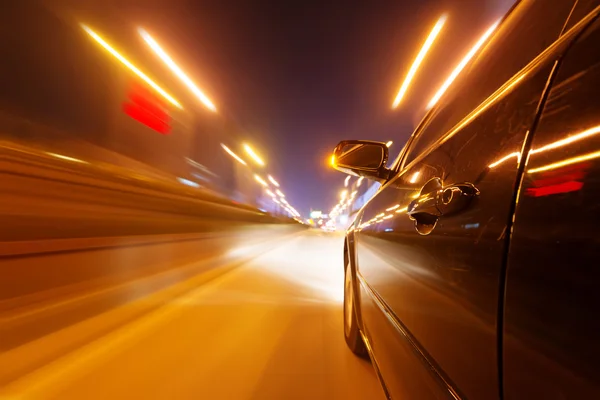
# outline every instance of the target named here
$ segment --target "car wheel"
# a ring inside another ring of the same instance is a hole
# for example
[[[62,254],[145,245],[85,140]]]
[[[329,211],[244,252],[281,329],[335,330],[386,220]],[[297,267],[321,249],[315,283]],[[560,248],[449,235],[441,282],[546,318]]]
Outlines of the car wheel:
[[[345,272],[344,295],[344,332],[345,340],[348,346],[353,353],[364,358],[368,358],[368,353],[365,345],[359,330],[356,314],[355,305],[355,298],[353,277],[349,261],[346,259]]]

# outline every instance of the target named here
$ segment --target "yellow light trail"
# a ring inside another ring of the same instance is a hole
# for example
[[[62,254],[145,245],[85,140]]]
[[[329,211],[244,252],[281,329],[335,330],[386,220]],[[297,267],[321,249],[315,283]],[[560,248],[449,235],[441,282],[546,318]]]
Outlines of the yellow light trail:
[[[217,110],[215,106],[211,101],[194,83],[181,69],[149,34],[144,29],[140,28],[138,30],[142,37],[151,48],[171,70],[192,92],[204,105],[215,113]]]
[[[81,24],[82,29],[87,33],[106,50],[135,74],[140,78],[171,103],[181,109],[183,108],[177,100],[176,100],[140,70],[136,67],[128,60],[107,43],[106,41],[90,28],[87,25]]]
[[[231,156],[239,162],[244,165],[247,165],[247,163],[237,155],[225,145],[221,143],[221,147]]]
[[[430,33],[412,65],[404,81],[401,86],[397,95],[393,103],[392,108],[396,108],[406,93],[410,84],[423,60],[446,22],[447,16],[443,14],[439,19]]]
[[[485,32],[467,54],[455,68],[450,75],[436,93],[433,97],[428,104],[428,108],[432,108],[439,100],[444,93],[457,77],[467,64],[495,30],[497,27],[500,21],[497,21]]]
[[[244,144],[243,147],[247,154],[248,154],[252,157],[255,162],[261,166],[263,166],[266,164],[265,163],[258,155],[248,144]]]
[[[575,157],[540,167],[528,170],[527,173],[534,173],[539,172],[556,169],[565,166],[575,164],[580,162],[598,158],[600,157],[600,151],[590,153],[583,155]]]
[[[280,187],[280,185],[271,175],[267,175],[269,176],[267,177],[270,182],[276,187]]]
[[[268,187],[268,185],[266,181],[256,174],[254,176],[255,180],[265,187]]]

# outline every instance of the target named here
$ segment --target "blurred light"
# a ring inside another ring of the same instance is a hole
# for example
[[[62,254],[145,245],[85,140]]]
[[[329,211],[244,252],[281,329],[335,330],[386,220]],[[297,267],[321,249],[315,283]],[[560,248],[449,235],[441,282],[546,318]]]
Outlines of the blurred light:
[[[254,176],[255,180],[261,184],[262,185],[266,187],[268,187],[268,185],[266,181],[261,178],[261,177],[256,174]]]
[[[279,187],[280,187],[280,184],[270,175],[268,175],[268,179],[274,186]]]
[[[432,108],[439,100],[444,93],[476,53],[482,45],[486,42],[489,37],[495,30],[500,22],[501,21],[497,21],[485,32],[467,54],[455,68],[450,75],[436,93],[429,103],[427,108]]]
[[[388,215],[382,218],[385,220],[390,219],[394,216],[392,215]]]
[[[286,196],[278,189],[274,191],[276,192],[275,193],[279,196],[283,198],[284,197]]]
[[[280,201],[275,198],[272,199],[275,203],[280,204]]]
[[[386,143],[386,147],[389,147],[387,148],[391,147],[392,143],[393,145],[393,141],[389,141]]]
[[[351,178],[351,176],[347,176],[344,182],[344,186],[347,187]]]
[[[399,208],[399,204],[396,204],[396,205],[385,210],[388,211],[392,211],[398,208]]]
[[[414,184],[415,183],[416,183],[420,176],[421,172],[419,171],[418,171],[414,173],[410,179],[409,182]]]
[[[532,149],[529,154],[535,154],[549,150],[561,147],[572,143],[595,135],[600,133],[600,126],[596,126],[594,127],[582,132],[554,142],[536,149]],[[489,168],[493,168],[497,166],[507,160],[513,157],[520,157],[520,152],[514,152],[489,165]]]
[[[351,199],[354,199],[358,192],[359,191],[354,190],[356,191],[353,191],[351,195]]]
[[[266,192],[269,196],[275,198],[276,196],[271,190],[267,189]]]
[[[514,157],[518,158],[520,154],[519,152],[515,152],[510,154],[509,154],[501,159],[493,163],[488,166],[490,168],[494,168],[502,163],[507,160]]]
[[[360,177],[357,182],[357,187],[360,187],[361,184],[364,178],[365,177]]]
[[[204,105],[212,111],[216,113],[216,108],[210,100],[191,80],[179,67],[148,33],[140,27],[138,31],[142,37],[152,49],[171,70],[194,94]]]
[[[55,153],[47,152],[45,153],[53,157],[68,161],[86,164],[88,164],[88,162],[75,158],[59,154]]]
[[[164,90],[136,67],[107,43],[97,34],[93,30],[87,26],[81,23],[81,27],[97,42],[106,50],[116,58],[145,82],[160,94],[171,103],[182,110],[182,107],[179,102],[178,102]]]
[[[167,113],[159,107],[148,106],[149,101],[140,101],[132,98],[131,102],[124,103],[123,110],[126,115],[155,131],[162,134],[168,134],[171,128],[169,124],[169,117]]]
[[[289,204],[286,199],[282,197],[281,199],[280,197],[280,201],[284,204],[289,205]]]
[[[526,172],[533,173],[555,169],[565,166],[574,164],[596,158],[600,157],[600,151],[590,153],[583,155],[571,158],[537,168],[531,169]]]
[[[574,135],[557,141],[541,147],[537,149],[532,150],[531,153],[537,153],[556,148],[561,147],[566,145],[586,138],[600,133],[600,126],[596,126],[580,133]]]
[[[384,214],[386,213],[380,213],[382,214],[378,214],[375,218],[376,219],[378,219],[386,215]]]
[[[182,178],[178,177],[177,180],[181,183],[185,185],[197,188],[201,187],[200,186],[198,183]]]
[[[322,211],[314,210],[316,211],[311,211],[310,216],[310,218],[315,219],[316,219],[322,216]]]
[[[404,208],[397,210],[396,213],[402,213],[407,212],[408,208],[409,207],[404,207]]]
[[[529,188],[526,190],[526,194],[535,197],[550,196],[548,195],[567,193],[580,190],[583,188],[583,182],[577,181],[570,181],[559,184],[541,187]]]
[[[256,152],[247,144],[244,144],[243,146],[245,151],[249,154],[258,165],[263,166],[265,165],[264,161],[260,158]]]
[[[222,143],[221,142],[221,147],[231,156],[239,162],[244,165],[247,165],[247,163],[237,155],[225,145]]]
[[[330,162],[331,166],[335,166],[335,155],[331,155]]]
[[[347,196],[348,194],[348,190],[342,190],[340,193],[340,197],[343,201]]]
[[[440,32],[447,18],[447,15],[442,15],[439,19],[430,33],[413,63],[404,81],[401,86],[399,91],[393,103],[393,108],[397,107],[404,96],[411,82],[419,67],[436,38]]]

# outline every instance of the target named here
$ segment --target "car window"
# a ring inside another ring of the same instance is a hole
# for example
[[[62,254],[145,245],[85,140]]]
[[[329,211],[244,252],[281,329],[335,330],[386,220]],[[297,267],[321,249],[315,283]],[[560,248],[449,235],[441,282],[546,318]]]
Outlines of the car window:
[[[491,41],[462,73],[460,79],[444,97],[439,105],[427,118],[422,125],[409,150],[404,164],[409,163],[428,147],[439,139],[507,81],[530,62],[558,38],[575,1],[533,0],[523,0],[516,6],[503,23]]]

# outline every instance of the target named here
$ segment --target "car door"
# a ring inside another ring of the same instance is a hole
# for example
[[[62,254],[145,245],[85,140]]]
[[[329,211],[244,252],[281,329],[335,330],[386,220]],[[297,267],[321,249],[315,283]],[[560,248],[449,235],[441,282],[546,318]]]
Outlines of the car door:
[[[545,51],[559,36],[575,2],[522,1],[515,8],[488,44],[445,96],[440,104],[420,125],[410,143],[399,171],[363,209],[357,221],[357,275],[359,280],[362,327],[388,390],[393,398],[497,398],[500,392],[498,346],[498,316],[503,260],[506,249],[506,230],[513,205],[518,171],[516,162],[496,169],[499,158],[507,154],[519,156],[529,132],[535,124],[537,112],[558,58],[566,46],[562,41]]]
[[[600,344],[598,340],[600,304],[600,249],[599,245],[600,201],[600,102],[598,95],[600,84],[600,21],[596,21],[571,48],[562,62],[547,101],[529,151],[515,216],[508,258],[505,300],[503,354],[504,399],[600,399]]]

